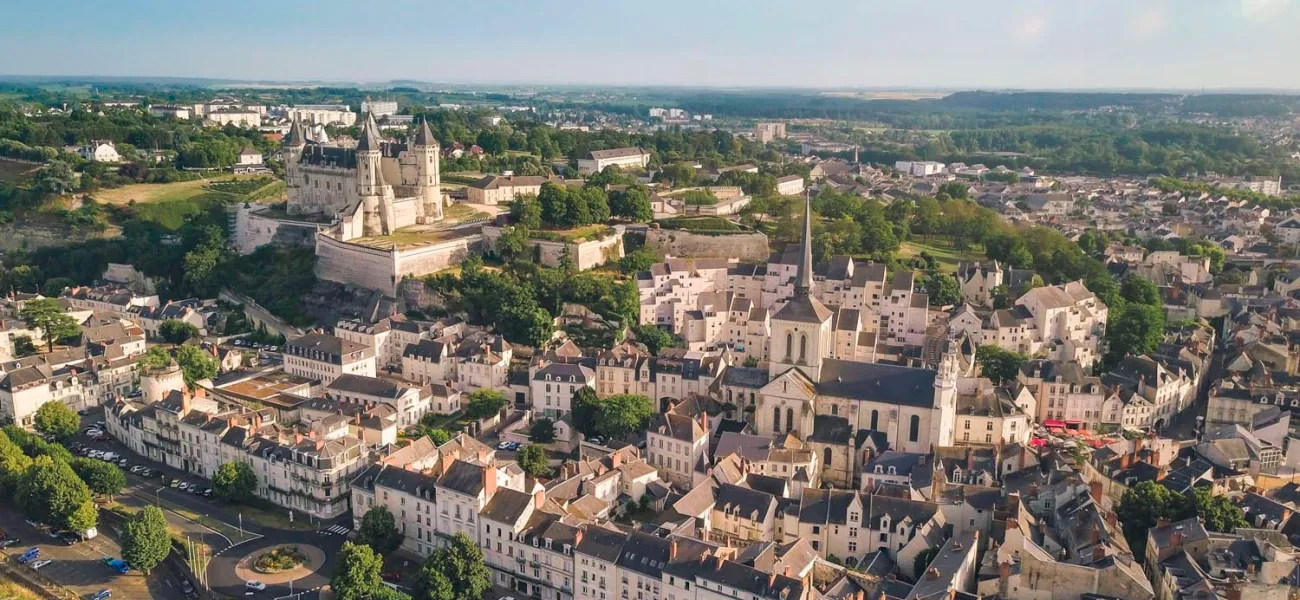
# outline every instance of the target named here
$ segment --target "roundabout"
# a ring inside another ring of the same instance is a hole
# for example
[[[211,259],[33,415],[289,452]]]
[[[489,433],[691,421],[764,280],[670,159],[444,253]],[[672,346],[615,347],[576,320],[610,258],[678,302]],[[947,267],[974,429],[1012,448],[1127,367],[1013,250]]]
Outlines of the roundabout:
[[[325,551],[315,546],[295,544],[279,544],[260,548],[244,555],[235,565],[235,575],[244,580],[255,580],[272,585],[294,581],[310,576],[326,563]]]

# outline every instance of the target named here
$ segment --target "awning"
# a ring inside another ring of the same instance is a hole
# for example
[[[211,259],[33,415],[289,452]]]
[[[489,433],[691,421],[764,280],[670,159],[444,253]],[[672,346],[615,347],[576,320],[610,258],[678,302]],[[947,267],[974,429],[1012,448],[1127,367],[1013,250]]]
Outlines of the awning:
[[[1049,428],[1060,428],[1065,426],[1065,422],[1058,420],[1044,420],[1043,425]]]

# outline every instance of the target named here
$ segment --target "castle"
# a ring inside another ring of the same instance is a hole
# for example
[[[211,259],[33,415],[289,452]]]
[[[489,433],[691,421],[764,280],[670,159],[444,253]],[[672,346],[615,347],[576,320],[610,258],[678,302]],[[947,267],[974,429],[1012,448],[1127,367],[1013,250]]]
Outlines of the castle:
[[[439,145],[424,122],[411,144],[381,141],[373,116],[368,113],[363,122],[356,148],[328,145],[306,138],[301,123],[296,118],[282,142],[287,186],[287,214],[292,217],[331,221],[334,225],[328,233],[340,242],[363,237],[391,235],[399,229],[413,225],[435,223],[443,218],[443,200],[439,185]]]

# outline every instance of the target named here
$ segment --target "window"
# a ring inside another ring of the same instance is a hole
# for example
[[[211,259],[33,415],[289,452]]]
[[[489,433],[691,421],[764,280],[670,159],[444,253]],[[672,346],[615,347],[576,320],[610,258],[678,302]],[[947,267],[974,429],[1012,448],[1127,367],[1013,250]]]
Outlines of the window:
[[[786,408],[786,431],[790,431],[794,430],[793,423],[793,412],[792,408]]]
[[[874,431],[878,430],[878,424],[879,410],[872,410],[871,415],[870,425],[870,429]]]
[[[787,348],[786,357],[787,361],[791,359],[793,355],[793,338],[792,333],[787,333],[786,344],[786,350]]]
[[[917,415],[912,415],[910,418],[909,442],[915,442],[919,441],[919,437],[920,417]]]
[[[806,361],[807,340],[807,336],[801,334],[800,341],[800,348],[799,359],[801,362]]]
[[[827,468],[831,465],[833,456],[832,449],[828,447],[824,449],[823,464],[823,468]]]

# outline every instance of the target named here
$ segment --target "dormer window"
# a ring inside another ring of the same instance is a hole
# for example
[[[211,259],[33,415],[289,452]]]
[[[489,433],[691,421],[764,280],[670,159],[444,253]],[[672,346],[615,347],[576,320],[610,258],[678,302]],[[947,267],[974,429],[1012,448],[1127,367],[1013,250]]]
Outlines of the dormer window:
[[[546,538],[545,541],[545,546],[548,550],[552,548],[552,539],[550,538]]]

